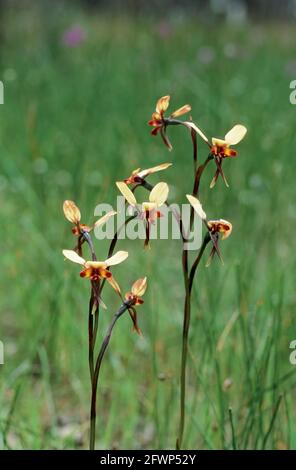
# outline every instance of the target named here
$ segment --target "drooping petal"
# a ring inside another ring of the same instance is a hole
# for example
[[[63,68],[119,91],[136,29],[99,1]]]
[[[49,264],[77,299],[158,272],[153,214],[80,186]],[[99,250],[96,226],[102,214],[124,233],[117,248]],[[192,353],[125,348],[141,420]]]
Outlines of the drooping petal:
[[[75,251],[71,250],[63,250],[63,255],[69,260],[73,262],[81,265],[85,265],[86,262],[85,259],[78,255]]]
[[[99,305],[103,306],[102,307],[102,308],[107,309],[107,308],[100,295],[100,285],[98,281],[91,281],[92,289],[94,297],[94,306]]]
[[[131,306],[128,310],[133,323],[133,327],[135,331],[136,331],[139,336],[142,336],[142,333],[138,325],[137,318],[137,313],[135,309]]]
[[[217,181],[218,177],[220,173],[221,172],[217,169],[212,180],[210,184],[210,189],[212,189],[215,185]]]
[[[69,200],[65,200],[63,204],[63,210],[64,214],[67,219],[68,220],[74,224],[75,224],[79,223],[81,218],[81,214],[79,209],[73,201]]]
[[[197,198],[193,196],[188,194],[186,196],[189,202],[195,211],[202,220],[205,220],[206,218],[206,214],[204,211],[200,202]]]
[[[162,139],[164,143],[170,152],[173,149],[172,145],[166,133],[166,128],[165,130],[164,126],[160,126],[160,127],[153,130],[157,130],[156,129],[160,130],[160,132]]]
[[[214,256],[217,251],[214,246],[213,246],[208,259],[205,266],[208,267],[209,267]],[[222,262],[223,264],[223,262],[222,258],[220,258]]]
[[[169,187],[168,187],[167,183],[161,182],[157,184],[156,184],[152,190],[149,196],[149,201],[153,203],[153,202],[157,204],[159,206],[163,205],[167,199],[169,191]]]
[[[151,135],[156,136],[159,132],[160,130],[161,132],[162,126],[160,125],[156,125],[156,127],[151,131]]]
[[[147,278],[145,277],[146,278],[141,278],[134,282],[131,289],[132,294],[136,296],[143,296],[146,290],[147,286]]]
[[[119,295],[121,295],[121,291],[119,286],[116,280],[115,280],[113,275],[106,277],[106,279],[108,282]]]
[[[240,124],[236,124],[225,136],[225,140],[229,145],[233,145],[237,144],[243,139],[247,132],[247,128],[244,126]]]
[[[118,188],[129,204],[133,206],[136,206],[137,202],[135,197],[133,193],[129,188],[126,183],[122,182],[116,182],[116,184]]]
[[[94,227],[97,227],[102,225],[106,223],[112,216],[116,215],[116,211],[111,211],[107,213],[95,222]]]
[[[167,95],[162,97],[157,101],[156,108],[156,113],[158,113],[162,115],[167,109],[169,105],[170,97],[171,96]]]
[[[149,175],[159,171],[165,170],[166,169],[172,165],[172,163],[164,163],[154,167],[140,171],[138,174],[139,177],[144,178]]]
[[[178,109],[172,113],[171,113],[170,117],[174,118],[177,117],[181,116],[191,111],[191,106],[188,104],[186,104]]]
[[[229,188],[229,185],[227,181],[226,177],[222,168],[222,163],[219,159],[215,158],[216,165],[219,172],[227,188]]]
[[[104,261],[105,265],[109,267],[110,266],[116,265],[122,263],[128,256],[128,252],[126,251],[119,251],[109,258]]]

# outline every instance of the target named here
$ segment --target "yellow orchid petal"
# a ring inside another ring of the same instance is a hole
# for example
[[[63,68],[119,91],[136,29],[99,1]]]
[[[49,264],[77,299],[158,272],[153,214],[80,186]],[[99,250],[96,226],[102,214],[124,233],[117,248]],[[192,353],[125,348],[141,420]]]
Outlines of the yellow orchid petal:
[[[106,268],[107,266],[105,262],[106,261],[86,261],[85,263],[85,267],[88,268],[92,268],[96,269],[101,268]]]
[[[186,114],[186,113],[191,111],[191,106],[188,104],[186,104],[178,109],[172,113],[171,113],[170,117],[174,118]]]
[[[105,265],[109,267],[110,266],[116,265],[119,264],[125,260],[128,256],[128,252],[124,251],[119,251],[111,257],[105,260]]]
[[[75,251],[71,250],[63,250],[63,255],[69,260],[73,262],[81,265],[85,265],[86,262],[85,259],[78,255]]]
[[[220,147],[227,146],[229,146],[229,142],[228,142],[225,140],[213,137],[212,140],[212,145]]]
[[[156,184],[152,190],[149,196],[149,201],[153,203],[153,202],[157,204],[159,206],[163,205],[167,199],[169,191],[169,187],[168,187],[167,183],[161,182],[157,184]]]
[[[151,211],[157,208],[158,206],[155,202],[151,203],[153,202],[143,202],[142,205],[142,212]]]
[[[247,128],[244,126],[240,124],[236,124],[225,136],[225,140],[229,145],[233,145],[237,144],[243,139],[247,132]]]
[[[106,278],[107,282],[111,285],[118,294],[121,295],[121,290],[118,283],[117,282],[114,278],[113,275],[111,276]]]
[[[134,282],[131,289],[132,294],[136,296],[143,296],[146,290],[147,286],[147,278],[145,277],[146,278],[141,278]]]
[[[75,224],[79,223],[81,218],[81,214],[79,209],[73,201],[69,200],[65,200],[63,204],[63,208],[64,214],[67,219],[68,220],[74,224]]]
[[[166,169],[172,165],[172,163],[164,163],[154,167],[140,171],[138,174],[139,177],[143,178],[147,176],[156,172],[161,171]]]
[[[206,213],[205,213],[199,200],[195,197],[191,195],[187,194],[186,196],[189,202],[195,211],[202,220],[205,220],[206,218]]]
[[[157,101],[156,108],[156,113],[160,114],[161,115],[166,111],[169,105],[170,97],[171,96],[167,95],[162,97]]]
[[[116,182],[116,184],[118,188],[129,204],[133,206],[136,206],[137,202],[135,197],[133,193],[129,188],[126,183],[122,182]]]
[[[115,215],[116,215],[116,211],[111,211],[107,213],[95,222],[94,227],[97,227],[102,225],[106,223],[109,219],[111,217]]]

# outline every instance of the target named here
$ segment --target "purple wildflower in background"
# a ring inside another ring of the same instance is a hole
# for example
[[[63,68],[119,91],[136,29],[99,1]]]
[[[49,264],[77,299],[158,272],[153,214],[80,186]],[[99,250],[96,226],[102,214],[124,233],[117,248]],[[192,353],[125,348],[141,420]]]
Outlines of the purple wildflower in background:
[[[86,35],[85,31],[79,26],[72,26],[72,27],[66,30],[63,35],[62,41],[65,46],[70,47],[75,47],[85,41]]]

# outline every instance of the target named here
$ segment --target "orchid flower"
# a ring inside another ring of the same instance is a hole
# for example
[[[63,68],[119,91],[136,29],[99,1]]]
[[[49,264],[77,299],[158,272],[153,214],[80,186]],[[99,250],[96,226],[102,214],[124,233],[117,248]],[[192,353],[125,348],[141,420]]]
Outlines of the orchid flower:
[[[166,134],[166,127],[170,120],[183,115],[191,111],[191,106],[187,104],[178,109],[169,115],[169,118],[165,118],[164,115],[168,108],[171,96],[167,95],[160,98],[157,102],[155,111],[152,115],[152,119],[147,123],[155,128],[150,133],[155,136],[160,132],[162,138],[165,144],[170,151],[173,148]]]
[[[134,282],[132,286],[130,291],[125,294],[125,300],[129,305],[129,313],[133,323],[134,330],[140,335],[142,334],[137,321],[137,313],[134,307],[143,304],[142,296],[144,295],[147,288],[147,277],[141,278]]]
[[[212,220],[208,220],[206,215],[199,200],[195,197],[191,195],[187,195],[186,197],[196,213],[204,222],[207,228],[212,241],[213,245],[209,258],[205,266],[209,266],[215,254],[217,254],[221,261],[223,262],[220,252],[219,243],[219,238],[221,235],[221,239],[224,240],[229,237],[232,231],[232,225],[229,221],[222,219]]]
[[[120,288],[118,284],[115,280],[111,272],[109,271],[109,267],[122,263],[128,256],[128,252],[124,251],[119,251],[109,258],[103,261],[87,261],[72,250],[63,250],[63,255],[69,260],[73,262],[83,266],[84,268],[80,273],[80,277],[89,279],[92,281],[97,281],[102,279],[106,279],[119,295],[121,294]]]
[[[137,209],[139,217],[145,221],[146,231],[146,237],[144,245],[145,248],[149,248],[150,228],[151,223],[154,224],[156,219],[162,216],[161,212],[157,209],[160,207],[166,202],[169,192],[169,188],[167,184],[163,182],[156,184],[149,194],[149,201],[138,204],[136,199],[133,193],[129,188],[126,183],[122,182],[117,182],[116,184],[118,188],[129,204],[133,207]]]
[[[146,278],[141,278],[134,282],[134,283],[131,288],[131,291],[126,293],[125,296],[125,300],[129,302],[130,303],[131,301],[131,305],[139,305],[144,303],[144,302],[141,297],[143,296],[146,290],[147,286],[147,278],[145,277]]]
[[[193,123],[189,122],[185,122],[184,124],[193,129],[198,133],[207,144],[210,148],[210,155],[212,155],[215,161],[217,169],[213,178],[210,185],[212,189],[215,185],[219,175],[220,174],[226,186],[229,187],[224,173],[222,167],[222,163],[225,158],[229,157],[233,157],[237,156],[238,152],[229,146],[238,144],[245,136],[247,131],[246,127],[240,124],[236,124],[225,136],[224,139],[212,137],[212,144],[210,144],[208,139],[200,129]]]
[[[74,225],[72,229],[72,233],[77,236],[83,235],[83,232],[90,232],[96,227],[106,224],[110,217],[114,216],[116,213],[115,211],[111,211],[107,213],[99,219],[91,226],[85,225],[80,222],[81,218],[81,213],[79,209],[73,201],[69,200],[65,200],[63,204],[63,209],[65,217],[69,221]]]
[[[166,169],[172,165],[172,163],[164,163],[153,167],[152,167],[148,169],[142,170],[138,168],[132,172],[130,176],[127,178],[123,181],[127,184],[135,184],[140,183],[148,176],[156,172],[161,171]]]
[[[229,146],[238,144],[244,137],[247,131],[246,127],[240,124],[237,124],[226,134],[224,139],[214,138],[213,136],[212,141],[211,152],[214,157],[217,168],[214,176],[210,185],[212,189],[215,185],[219,175],[220,174],[227,187],[229,187],[222,168],[222,162],[224,158],[237,156],[237,151]]]

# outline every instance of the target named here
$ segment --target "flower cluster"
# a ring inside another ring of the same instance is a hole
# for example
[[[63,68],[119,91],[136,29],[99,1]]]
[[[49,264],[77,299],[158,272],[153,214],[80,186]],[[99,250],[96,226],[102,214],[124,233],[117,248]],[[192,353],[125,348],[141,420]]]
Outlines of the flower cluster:
[[[115,251],[115,246],[118,240],[118,233],[116,232],[110,246],[107,257],[97,258],[91,232],[97,227],[107,223],[110,218],[116,215],[116,211],[110,211],[90,226],[81,222],[81,212],[73,201],[67,199],[63,205],[64,216],[72,225],[72,231],[77,243],[73,250],[63,250],[63,257],[81,266],[80,277],[90,281],[91,291],[89,306],[89,361],[92,389],[91,412],[91,429],[90,448],[94,449],[94,425],[96,412],[95,408],[98,376],[103,356],[108,345],[114,325],[124,312],[128,311],[135,330],[140,334],[135,307],[144,303],[142,298],[146,291],[147,285],[147,277],[137,279],[123,296],[121,289],[111,270],[115,266],[125,262],[129,255],[127,251]],[[242,141],[248,129],[241,124],[235,124],[223,139],[214,137],[210,141],[200,127],[195,124],[190,116],[189,120],[178,119],[192,110],[188,103],[166,116],[170,101],[170,95],[165,95],[158,100],[150,121],[148,123],[153,129],[151,133],[155,136],[159,134],[168,149],[172,151],[172,146],[167,134],[168,127],[181,125],[190,131],[193,147],[194,172],[193,177],[194,183],[192,193],[186,195],[190,205],[190,229],[194,214],[201,218],[206,231],[202,245],[196,254],[196,258],[191,264],[185,247],[186,237],[183,231],[183,223],[181,215],[178,220],[183,242],[182,263],[185,289],[184,298],[184,313],[180,383],[180,423],[176,449],[181,448],[184,428],[185,404],[185,391],[187,347],[189,332],[192,285],[196,271],[204,252],[210,243],[211,249],[206,265],[208,267],[216,254],[221,260],[220,241],[228,238],[232,232],[232,223],[222,218],[208,219],[199,199],[200,180],[209,162],[215,163],[215,172],[209,187],[214,187],[219,177],[228,185],[223,169],[224,159],[236,157],[239,153],[231,147]],[[173,163],[162,163],[147,169],[136,168],[128,177],[116,182],[117,188],[124,197],[126,202],[133,210],[133,218],[137,217],[144,223],[145,231],[144,248],[150,248],[150,228],[162,214],[161,209],[167,202],[169,194],[169,185],[162,181],[153,186],[145,180],[151,175],[169,168]],[[105,281],[112,287],[121,300],[122,304],[114,316],[103,342],[94,367],[94,355],[99,317],[99,306],[104,306],[101,296]],[[207,158],[203,163],[199,163],[197,140],[199,136],[208,148]],[[149,191],[148,198],[143,202],[138,202],[135,193],[139,185]],[[83,256],[83,243],[86,243],[90,251],[90,260]]]
[[[230,131],[226,133],[224,139],[213,137],[211,143],[204,133],[196,124],[191,121],[182,121],[174,119],[192,110],[190,105],[185,105],[174,112],[167,118],[163,116],[169,105],[170,96],[164,96],[157,101],[156,110],[152,115],[152,119],[148,123],[149,125],[154,127],[151,134],[156,135],[160,132],[165,145],[171,150],[172,146],[167,137],[166,131],[168,126],[173,125],[183,125],[199,135],[210,148],[210,154],[214,160],[216,165],[216,171],[210,185],[213,189],[220,174],[227,187],[228,184],[222,168],[222,163],[225,158],[230,157],[234,157],[238,155],[237,151],[231,148],[230,146],[235,145],[242,141],[247,131],[246,127],[240,124],[236,124]]]
[[[128,256],[128,252],[124,251],[119,251],[113,255],[102,261],[96,259],[94,252],[92,252],[93,260],[85,260],[81,255],[81,250],[82,240],[88,242],[93,251],[92,239],[88,236],[93,229],[106,223],[117,212],[113,211],[108,212],[91,226],[81,223],[81,214],[80,210],[74,202],[70,200],[66,200],[63,204],[63,209],[66,219],[73,224],[72,231],[73,235],[78,236],[81,241],[74,250],[63,250],[64,257],[72,262],[84,266],[80,273],[80,277],[90,280],[95,290],[95,295],[98,299],[98,301],[105,309],[106,307],[100,296],[97,287],[100,291],[100,281],[105,280],[110,284],[119,296],[121,296],[121,290],[118,284],[110,270],[110,267],[120,264],[126,260]],[[131,292],[127,293],[125,297],[129,302],[129,306],[138,305],[143,303],[141,297],[145,292],[147,285],[147,278],[141,278],[132,285]],[[134,323],[135,323],[133,316],[131,315]],[[135,330],[139,331],[138,326]],[[133,297],[130,296],[132,292]]]

